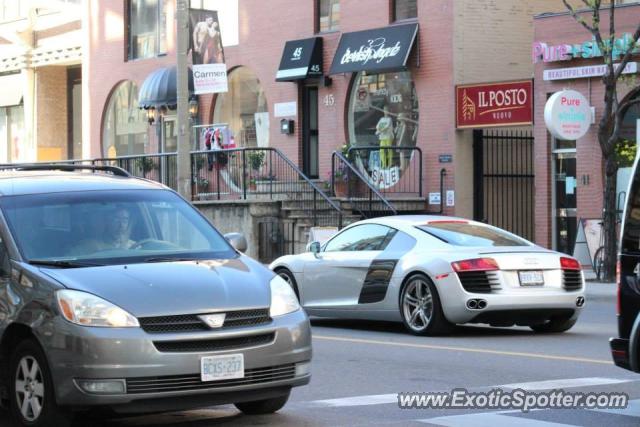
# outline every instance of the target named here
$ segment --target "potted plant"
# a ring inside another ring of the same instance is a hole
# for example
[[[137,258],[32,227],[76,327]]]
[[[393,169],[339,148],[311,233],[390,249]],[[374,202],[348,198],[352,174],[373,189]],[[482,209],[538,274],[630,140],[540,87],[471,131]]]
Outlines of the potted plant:
[[[333,191],[335,197],[346,197],[348,193],[349,172],[347,165],[340,165],[333,171],[329,171],[328,176],[328,182],[327,186],[331,187],[331,182],[333,182]],[[331,174],[333,173],[333,177]]]
[[[198,176],[193,178],[193,183],[195,184],[197,191],[197,193],[203,193],[208,192],[209,188],[210,181],[207,178]]]
[[[157,169],[157,165],[152,158],[148,157],[140,157],[135,160],[135,170],[141,172],[141,176],[146,178],[148,173],[156,169]]]

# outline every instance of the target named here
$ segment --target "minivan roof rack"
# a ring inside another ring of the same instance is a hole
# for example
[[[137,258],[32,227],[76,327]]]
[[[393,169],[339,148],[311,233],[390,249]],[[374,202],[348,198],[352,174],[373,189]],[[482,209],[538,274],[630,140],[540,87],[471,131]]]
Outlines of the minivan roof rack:
[[[133,176],[128,172],[120,167],[108,165],[85,165],[75,164],[53,163],[36,163],[28,164],[14,164],[12,165],[8,164],[0,165],[0,171],[7,170],[27,171],[50,170],[68,171],[85,170],[108,172],[116,176],[127,177]]]

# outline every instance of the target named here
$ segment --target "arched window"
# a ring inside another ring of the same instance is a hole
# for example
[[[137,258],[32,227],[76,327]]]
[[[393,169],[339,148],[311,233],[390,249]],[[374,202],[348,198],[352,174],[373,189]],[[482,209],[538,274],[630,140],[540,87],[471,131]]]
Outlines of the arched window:
[[[214,108],[213,121],[217,124],[227,123],[238,147],[267,147],[269,143],[269,122],[268,105],[264,91],[256,75],[248,67],[240,67],[233,70],[229,75],[228,86],[230,90],[226,93],[222,93],[217,96]]]
[[[418,132],[419,108],[415,86],[410,70],[385,73],[374,73],[360,72],[355,77],[350,94],[347,119],[348,125],[348,144],[352,147],[391,147],[380,151],[369,149],[355,150],[356,162],[371,175],[373,180],[382,188],[393,186],[400,179],[400,173],[410,165],[414,151],[409,149],[416,146]]]
[[[112,157],[139,154],[143,154],[148,140],[148,125],[144,111],[138,108],[138,89],[135,83],[128,80],[119,84],[112,93],[107,103],[104,115],[102,134],[102,149],[104,157]]]

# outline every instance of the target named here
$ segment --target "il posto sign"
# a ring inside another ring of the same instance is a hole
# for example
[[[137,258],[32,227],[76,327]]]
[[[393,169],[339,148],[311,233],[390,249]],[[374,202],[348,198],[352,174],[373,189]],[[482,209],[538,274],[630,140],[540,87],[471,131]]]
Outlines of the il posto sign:
[[[528,125],[533,124],[533,86],[531,80],[471,85],[456,86],[456,128],[475,128],[505,126]]]

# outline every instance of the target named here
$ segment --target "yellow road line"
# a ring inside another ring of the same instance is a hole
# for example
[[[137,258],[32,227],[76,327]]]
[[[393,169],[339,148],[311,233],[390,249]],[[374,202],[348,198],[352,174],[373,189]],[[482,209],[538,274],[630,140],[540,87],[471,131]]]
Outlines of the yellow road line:
[[[489,354],[520,357],[568,361],[586,363],[601,364],[612,365],[613,361],[586,358],[569,356],[552,355],[533,353],[507,351],[473,348],[423,344],[418,344],[402,342],[385,341],[355,338],[331,336],[313,335],[313,338],[322,340],[348,342],[366,344],[394,346],[401,347],[425,349],[452,351]]]

